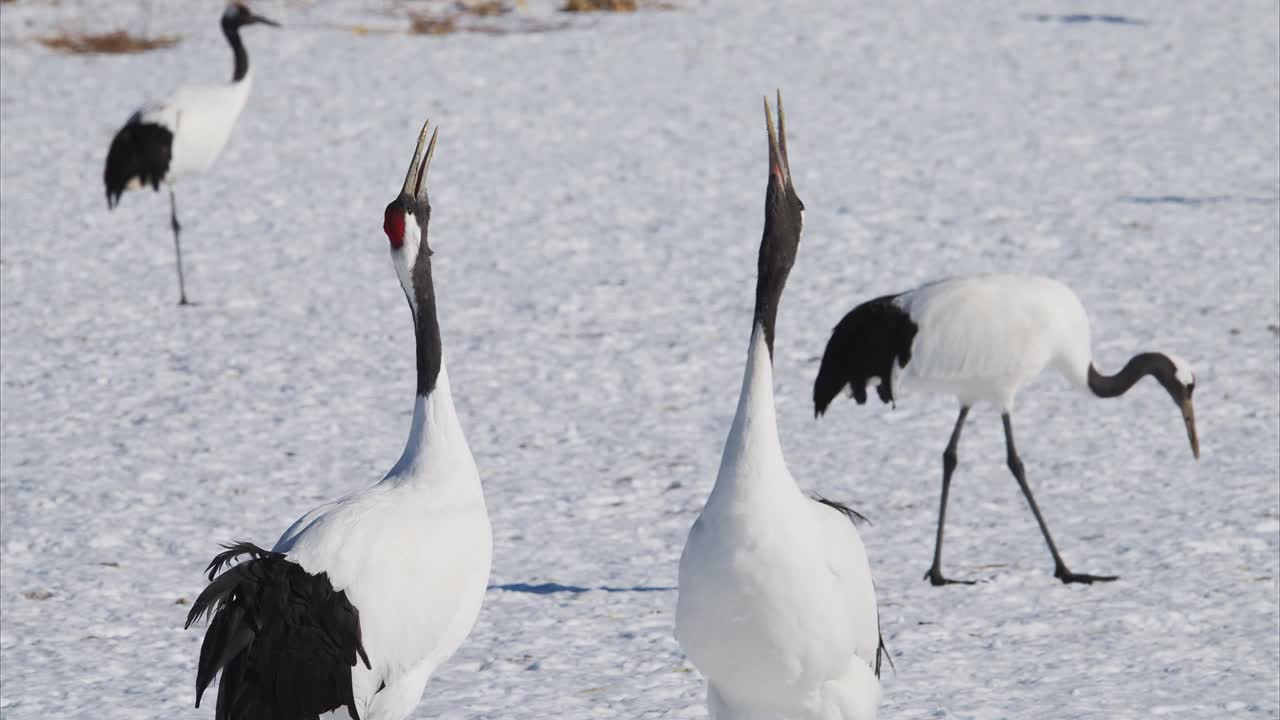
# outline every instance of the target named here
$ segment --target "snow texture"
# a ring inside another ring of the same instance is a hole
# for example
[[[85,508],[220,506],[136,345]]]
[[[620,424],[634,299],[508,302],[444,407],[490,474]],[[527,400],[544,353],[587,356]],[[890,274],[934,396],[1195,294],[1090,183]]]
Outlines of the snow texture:
[[[381,209],[400,189],[406,152],[426,113],[443,128],[431,173],[436,277],[443,337],[459,411],[485,485],[496,539],[491,587],[474,633],[431,683],[415,718],[705,718],[703,685],[672,637],[678,555],[689,527],[710,489],[736,401],[748,340],[768,160],[760,97],[783,88],[796,188],[808,207],[806,235],[778,316],[776,390],[783,449],[801,485],[864,511],[874,523],[863,528],[895,670],[885,671],[883,718],[1280,718],[1280,6],[1273,2],[1180,3],[1140,0],[1096,7],[1064,2],[758,3],[678,1],[673,10],[567,17],[537,3],[521,18],[549,31],[411,36],[391,3],[262,2],[256,9],[288,26],[245,30],[256,86],[223,156],[210,173],[177,187],[191,308],[179,309],[165,194],[132,192],[108,213],[100,179],[110,137],[138,106],[183,84],[228,81],[233,66],[209,2],[111,3],[17,0],[0,13],[0,425],[0,713],[5,719],[213,717],[191,707],[200,633],[181,625],[218,543],[239,538],[269,544],[306,509],[377,481],[400,454],[409,425],[415,374],[410,319],[388,259]],[[815,422],[809,392],[828,331],[855,303],[949,274],[999,270],[1049,273],[1073,287],[1090,310],[1099,369],[1111,373],[1139,349],[1173,350],[1195,367],[1203,460],[1192,461],[1177,409],[1149,380],[1121,400],[1095,401],[1048,373],[1021,394],[1014,421],[1029,478],[1071,569],[1122,576],[1113,585],[1063,586],[1007,469],[997,414],[984,407],[971,414],[952,491],[944,571],[986,583],[937,589],[920,579],[930,560],[943,448],[955,416],[954,401],[908,394],[895,409],[840,401]],[[117,30],[184,35],[173,49],[127,56],[59,55],[35,41],[46,32]]]

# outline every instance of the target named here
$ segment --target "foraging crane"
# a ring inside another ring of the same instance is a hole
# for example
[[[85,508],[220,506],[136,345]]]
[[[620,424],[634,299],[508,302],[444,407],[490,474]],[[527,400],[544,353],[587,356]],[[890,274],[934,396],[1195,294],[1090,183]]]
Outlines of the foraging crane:
[[[925,577],[935,586],[959,582],[941,575],[943,532],[950,481],[957,462],[957,446],[969,409],[983,400],[1001,409],[1008,465],[1027,500],[1053,557],[1056,577],[1066,584],[1111,581],[1117,577],[1074,573],[1068,569],[1055,544],[1026,479],[1023,463],[1015,450],[1010,411],[1019,389],[1048,366],[1056,369],[1076,385],[1103,399],[1120,396],[1146,375],[1159,382],[1181,410],[1194,457],[1200,457],[1192,400],[1196,378],[1187,364],[1172,355],[1149,352],[1134,356],[1118,374],[1100,374],[1092,363],[1089,322],[1083,305],[1072,290],[1054,279],[1030,275],[988,274],[942,280],[913,290],[868,301],[851,310],[835,328],[827,344],[813,390],[816,415],[821,416],[838,393],[847,386],[858,405],[866,402],[868,385],[873,386],[884,403],[894,402],[896,387],[956,396],[961,408],[944,453],[942,489],[933,562]]]
[[[196,685],[197,703],[216,673],[221,672],[216,717],[306,719],[345,707],[351,719],[401,720],[417,706],[432,672],[456,651],[475,623],[487,585],[492,552],[492,534],[477,470],[455,410],[441,347],[428,234],[431,208],[425,182],[437,140],[424,126],[400,194],[385,209],[384,224],[393,263],[414,320],[418,388],[407,444],[399,460],[378,484],[302,515],[268,552],[249,543],[232,544],[209,565],[210,583],[193,604],[186,625],[212,614],[201,649]],[[217,574],[239,555],[249,558]]]
[[[168,184],[171,206],[171,219],[180,292],[179,305],[187,305],[179,234],[181,227],[177,217],[173,184],[178,177],[206,171],[220,154],[246,102],[252,81],[247,53],[239,34],[242,27],[258,23],[279,27],[278,23],[256,14],[241,2],[230,2],[221,17],[221,28],[234,54],[234,74],[230,85],[183,88],[166,101],[147,105],[136,111],[114,137],[107,156],[103,175],[109,209],[114,208],[125,190],[141,189],[148,185],[158,192],[162,181]]]
[[[765,206],[765,225],[759,253],[755,310],[742,387],[713,490],[690,532],[679,565],[676,635],[689,658],[708,681],[707,700],[711,720],[870,720],[876,717],[879,700],[880,638],[875,591],[866,552],[848,508],[803,494],[787,468],[779,442],[772,388],[775,323],[780,295],[797,253],[805,209],[793,186],[786,149],[785,121],[779,92],[777,134],[765,99],[770,165]]]

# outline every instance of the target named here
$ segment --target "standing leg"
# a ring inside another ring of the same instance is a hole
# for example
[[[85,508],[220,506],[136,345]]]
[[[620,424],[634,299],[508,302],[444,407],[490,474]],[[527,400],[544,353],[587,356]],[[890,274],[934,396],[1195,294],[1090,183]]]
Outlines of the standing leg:
[[[177,270],[180,290],[180,298],[179,305],[187,305],[188,303],[185,293],[181,250],[179,237],[181,228],[176,215],[176,201],[172,185],[170,184],[169,191],[171,202],[171,226],[173,231],[174,237]]]
[[[1006,412],[1002,415],[1007,447],[1007,465],[1015,477],[1032,510],[1053,557],[1055,564],[1055,576],[1064,583],[1090,583],[1117,580],[1116,576],[1101,576],[1073,573],[1067,568],[1058,551],[1026,480],[1024,466],[1016,452],[1012,432],[1010,415]]]
[[[973,584],[974,581],[958,581],[945,578],[941,572],[941,559],[945,518],[951,476],[958,462],[957,448],[962,428],[970,407],[962,406],[948,444],[943,454],[943,464],[944,470],[934,556],[930,570],[926,572],[924,578],[930,580],[932,585],[937,586],[948,584]]]

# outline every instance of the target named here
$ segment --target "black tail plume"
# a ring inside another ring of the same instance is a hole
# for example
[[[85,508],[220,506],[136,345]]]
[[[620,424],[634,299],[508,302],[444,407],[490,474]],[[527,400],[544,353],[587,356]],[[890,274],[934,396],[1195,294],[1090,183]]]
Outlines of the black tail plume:
[[[268,551],[246,542],[227,544],[208,566],[210,582],[193,604],[186,621],[186,628],[202,617],[212,616],[201,649],[196,682],[196,707],[215,676],[221,672],[216,718],[303,720],[346,706],[352,720],[359,720],[351,682],[352,669],[358,660],[372,668],[362,643],[358,609],[351,605],[344,591],[335,591],[326,573],[312,575],[280,553]],[[250,559],[232,565],[242,555]]]
[[[911,359],[911,347],[918,328],[908,313],[894,302],[898,295],[889,295],[866,302],[853,309],[835,327],[826,347],[814,385],[813,396],[816,416],[821,416],[835,397],[848,385],[858,405],[867,402],[866,385],[871,378],[878,378],[877,394],[884,403],[893,402],[892,374],[894,362],[904,368]]]
[[[126,125],[117,132],[109,149],[104,170],[104,181],[109,209],[114,207],[131,180],[136,179],[144,185],[149,185],[157,191],[160,183],[167,175],[171,159],[173,134],[170,129],[158,124],[142,122],[136,113]]]

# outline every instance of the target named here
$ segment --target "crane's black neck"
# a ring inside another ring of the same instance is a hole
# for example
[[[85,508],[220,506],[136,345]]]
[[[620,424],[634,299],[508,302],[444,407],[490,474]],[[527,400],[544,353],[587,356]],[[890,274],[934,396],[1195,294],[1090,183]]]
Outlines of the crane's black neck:
[[[442,366],[442,345],[431,266],[431,251],[426,245],[425,228],[418,259],[412,271],[414,290],[415,309],[414,313],[417,373],[417,394],[425,397],[435,389]]]
[[[793,190],[783,190],[772,176],[767,194],[765,225],[759,253],[755,308],[753,322],[762,328],[771,361],[772,359],[777,313],[781,295],[796,257],[800,233],[799,220],[795,212],[789,212],[783,203],[800,203]]]
[[[240,25],[231,20],[223,19],[222,24],[222,30],[233,51],[234,57],[234,67],[233,82],[238,82],[244,79],[248,72],[249,62],[247,53],[239,33]]]
[[[1117,374],[1107,376],[1099,373],[1093,365],[1089,365],[1087,381],[1089,389],[1099,398],[1113,398],[1124,394],[1143,378],[1150,375],[1173,394],[1181,385],[1176,376],[1177,371],[1173,361],[1164,354],[1152,352],[1146,352],[1133,356]]]

